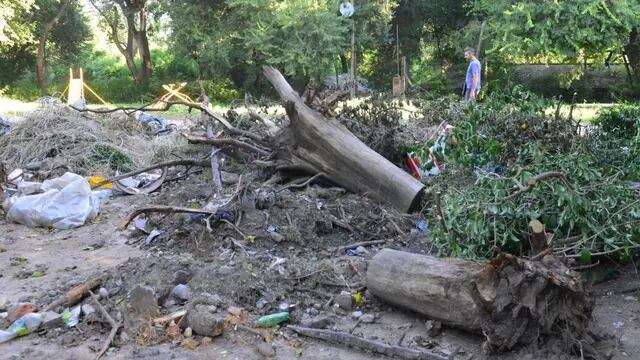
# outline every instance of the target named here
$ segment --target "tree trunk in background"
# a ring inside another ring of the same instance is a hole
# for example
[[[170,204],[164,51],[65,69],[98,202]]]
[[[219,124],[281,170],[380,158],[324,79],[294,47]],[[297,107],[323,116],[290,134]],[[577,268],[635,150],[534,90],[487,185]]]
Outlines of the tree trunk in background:
[[[137,10],[139,23],[136,29],[134,24],[134,30],[137,44],[137,48],[141,61],[141,78],[144,83],[148,82],[152,75],[152,66],[151,57],[147,32],[147,10],[146,1],[141,1],[141,5]]]
[[[638,27],[634,27],[629,35],[629,43],[625,47],[625,52],[629,61],[631,68],[634,73],[637,80],[640,81],[640,36],[639,32]]]
[[[36,69],[36,76],[38,85],[42,96],[46,95],[46,42],[48,35],[53,27],[58,21],[66,9],[69,0],[61,0],[59,10],[55,17],[49,22],[45,23],[41,34],[40,34],[37,54]]]

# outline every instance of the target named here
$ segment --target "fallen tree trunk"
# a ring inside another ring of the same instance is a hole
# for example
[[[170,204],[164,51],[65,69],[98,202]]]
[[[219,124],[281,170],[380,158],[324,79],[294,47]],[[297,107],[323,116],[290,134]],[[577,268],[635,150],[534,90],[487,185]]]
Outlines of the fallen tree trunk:
[[[486,335],[485,348],[489,351],[502,351],[511,349],[518,345],[535,344],[541,336],[558,336],[578,342],[585,335],[593,306],[592,301],[586,296],[577,273],[570,270],[556,258],[550,255],[543,257],[541,261],[531,261],[504,254],[488,263],[457,259],[443,259],[386,249],[382,249],[370,262],[367,273],[366,286],[371,293],[385,301],[420,313],[449,326]]]
[[[301,170],[311,174],[324,173],[328,179],[355,193],[363,193],[387,203],[404,212],[413,212],[418,208],[424,187],[422,183],[371,149],[335,120],[326,118],[306,105],[300,97],[291,87],[279,71],[272,67],[264,66],[264,73],[284,102],[291,124],[276,136],[275,157],[279,163],[277,168],[281,170]]]

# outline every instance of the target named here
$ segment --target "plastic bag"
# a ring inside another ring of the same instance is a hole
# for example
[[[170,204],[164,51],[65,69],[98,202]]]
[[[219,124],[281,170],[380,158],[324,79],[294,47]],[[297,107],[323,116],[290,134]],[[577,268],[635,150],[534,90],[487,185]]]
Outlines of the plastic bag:
[[[39,313],[28,313],[23,316],[17,320],[9,327],[8,331],[4,331],[0,330],[0,343],[6,342],[18,337],[27,335],[31,333],[39,328],[43,320],[43,315]]]
[[[89,184],[85,179],[78,175],[66,172],[62,177],[43,182],[42,187],[45,193],[8,199],[4,204],[8,219],[31,227],[52,227],[60,229],[67,229],[82,226],[86,220],[96,218],[98,211],[98,203],[92,194]]]

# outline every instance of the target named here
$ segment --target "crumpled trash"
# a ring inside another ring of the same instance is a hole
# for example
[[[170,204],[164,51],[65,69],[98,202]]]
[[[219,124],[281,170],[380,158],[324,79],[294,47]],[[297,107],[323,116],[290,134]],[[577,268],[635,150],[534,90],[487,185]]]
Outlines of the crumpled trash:
[[[159,135],[165,133],[171,132],[173,129],[167,125],[165,119],[156,115],[149,114],[141,111],[136,111],[133,115],[135,119],[146,127],[155,135]]]
[[[28,335],[39,328],[43,320],[43,315],[39,313],[28,313],[23,316],[12,324],[7,331],[0,330],[0,343],[7,342],[17,337]]]
[[[421,179],[424,177],[438,175],[444,170],[447,145],[448,140],[451,136],[454,127],[450,125],[445,125],[444,129],[441,130],[433,145],[427,147],[426,145],[407,154],[406,162],[412,173],[416,178]]]
[[[3,205],[9,220],[32,227],[53,227],[59,229],[67,229],[81,226],[88,220],[96,217],[99,210],[98,200],[93,196],[88,182],[78,174],[66,173],[62,177],[44,181],[41,188],[45,193],[25,196],[14,196],[6,199]]]

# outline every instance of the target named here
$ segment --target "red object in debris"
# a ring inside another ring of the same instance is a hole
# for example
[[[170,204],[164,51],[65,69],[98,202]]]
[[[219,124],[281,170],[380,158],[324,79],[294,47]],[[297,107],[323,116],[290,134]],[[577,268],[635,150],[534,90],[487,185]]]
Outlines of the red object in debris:
[[[19,319],[23,316],[29,313],[36,312],[38,311],[38,307],[36,305],[29,303],[21,303],[10,309],[8,313],[8,319],[11,323]]]
[[[415,157],[410,153],[407,154],[406,162],[412,173],[414,177],[420,179],[422,178],[419,167],[420,167],[420,161],[418,157]]]

